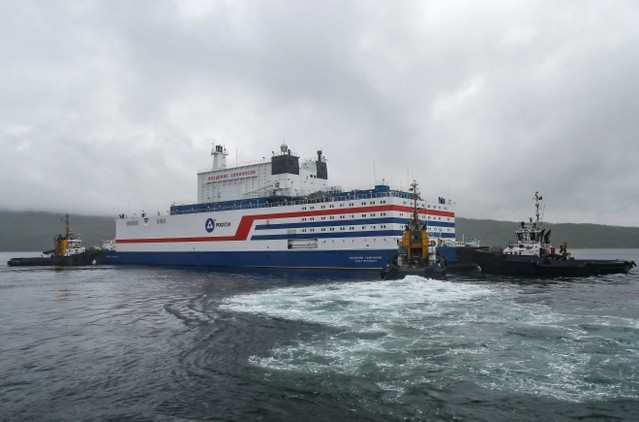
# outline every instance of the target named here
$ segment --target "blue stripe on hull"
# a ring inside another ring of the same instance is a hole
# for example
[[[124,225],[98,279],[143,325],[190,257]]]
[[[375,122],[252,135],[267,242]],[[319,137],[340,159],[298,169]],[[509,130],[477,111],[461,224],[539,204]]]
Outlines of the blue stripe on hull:
[[[267,240],[306,239],[329,238],[352,238],[375,237],[400,237],[405,232],[400,230],[384,230],[380,231],[362,231],[324,232],[316,233],[318,232],[293,234],[281,234],[255,235],[251,236],[251,240]],[[434,232],[428,235],[432,237],[449,238],[455,238],[455,233]]]
[[[257,224],[254,229],[259,230],[284,229],[300,228],[323,227],[341,226],[364,225],[393,224],[393,223],[405,225],[409,223],[411,220],[407,218],[389,217],[379,217],[381,218],[351,219],[344,219],[320,221],[314,221],[287,223],[265,224]],[[455,223],[453,222],[437,221],[427,221],[427,227],[446,227],[455,228]],[[422,223],[426,223],[426,221],[422,221]]]
[[[287,251],[201,252],[110,252],[106,255],[107,263],[118,265],[135,265],[209,267],[262,267],[336,269],[382,269],[397,252],[396,248],[386,250],[308,251]]]
[[[291,239],[303,239],[326,238],[351,238],[355,237],[359,238],[364,237],[387,237],[400,236],[404,233],[398,229],[397,231],[391,230],[387,230],[383,231],[370,231],[330,232],[316,233],[284,234],[260,235],[253,235],[250,240],[268,240]]]

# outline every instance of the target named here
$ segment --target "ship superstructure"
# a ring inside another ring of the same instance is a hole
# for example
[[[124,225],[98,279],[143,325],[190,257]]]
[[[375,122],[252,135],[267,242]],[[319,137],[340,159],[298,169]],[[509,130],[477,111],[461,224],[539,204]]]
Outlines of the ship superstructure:
[[[531,217],[528,222],[521,221],[519,228],[515,232],[515,240],[508,245],[503,251],[504,254],[511,255],[518,255],[542,257],[545,255],[555,255],[555,249],[550,243],[550,238],[551,230],[545,227],[541,219],[541,215],[540,210],[542,206],[541,202],[544,198],[536,191],[533,197],[536,212],[534,221]],[[562,245],[562,252],[567,252]]]
[[[198,203],[208,203],[243,199],[269,197],[273,196],[302,197],[315,192],[329,190],[327,164],[322,152],[317,150],[317,158],[302,160],[291,151],[286,144],[281,144],[279,154],[273,154],[270,160],[263,159],[259,162],[228,168],[226,164],[227,151],[222,145],[216,145],[211,154],[213,158],[212,169],[198,173]]]
[[[268,160],[264,159],[257,163],[229,168],[226,164],[226,150],[217,144],[212,151],[213,164],[210,170],[198,173],[198,203],[171,206],[169,215],[129,217],[122,214],[116,221],[115,249],[106,255],[112,263],[188,266],[261,267],[355,269],[382,269],[396,253],[399,241],[413,214],[413,194],[381,184],[369,189],[344,191],[329,184],[327,161],[320,150],[315,159],[301,160],[285,145]],[[417,201],[418,213],[426,224],[432,243],[455,240],[455,218],[452,201],[440,197],[431,202],[420,197]]]
[[[82,254],[86,252],[86,248],[82,245],[82,240],[71,231],[69,219],[69,214],[65,214],[64,220],[65,222],[65,230],[64,235],[60,234],[54,239],[55,248],[53,250],[45,252],[48,254],[59,257],[67,257]]]

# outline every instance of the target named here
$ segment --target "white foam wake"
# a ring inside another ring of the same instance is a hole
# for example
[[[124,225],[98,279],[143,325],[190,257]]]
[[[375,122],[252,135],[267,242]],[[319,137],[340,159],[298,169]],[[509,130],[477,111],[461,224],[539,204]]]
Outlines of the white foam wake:
[[[380,389],[400,398],[406,388],[424,383],[448,384],[460,381],[471,381],[485,388],[551,397],[572,401],[618,397],[639,398],[639,378],[632,372],[620,373],[618,368],[637,358],[639,347],[639,325],[635,319],[561,314],[542,304],[518,301],[518,287],[504,284],[491,285],[432,280],[410,276],[400,281],[361,282],[282,288],[228,298],[222,305],[222,309],[331,326],[325,334],[292,344],[279,346],[262,356],[251,356],[251,363],[265,368],[320,373],[330,371],[373,378]],[[614,347],[609,338],[617,330],[634,330],[633,344]],[[606,359],[593,360],[593,348],[607,346],[609,354]]]

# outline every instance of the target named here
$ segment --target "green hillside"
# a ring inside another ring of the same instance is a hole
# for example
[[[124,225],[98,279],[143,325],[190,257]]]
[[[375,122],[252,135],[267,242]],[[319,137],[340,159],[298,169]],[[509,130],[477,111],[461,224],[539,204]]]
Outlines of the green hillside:
[[[17,212],[0,210],[0,251],[41,251],[53,248],[53,238],[64,231],[63,214],[43,212],[21,211]],[[72,231],[80,236],[87,246],[101,245],[103,241],[114,238],[115,226],[114,219],[109,217],[75,215],[71,214],[70,219]]]
[[[551,238],[554,244],[564,241],[568,242],[569,247],[574,248],[639,248],[639,227],[631,227],[613,226],[590,224],[557,223],[559,224],[547,224],[552,230]],[[513,239],[513,233],[519,224],[518,222],[512,222],[489,220],[456,218],[456,231],[458,239],[465,235],[467,240],[475,238],[480,239],[482,245],[491,246],[502,245]]]

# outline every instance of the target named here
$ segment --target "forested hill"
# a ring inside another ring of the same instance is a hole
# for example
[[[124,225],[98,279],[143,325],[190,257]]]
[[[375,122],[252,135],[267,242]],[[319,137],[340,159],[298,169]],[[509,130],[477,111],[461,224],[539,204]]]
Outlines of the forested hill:
[[[551,237],[552,243],[557,245],[565,240],[570,248],[639,248],[639,227],[626,227],[579,223],[546,224],[552,230]],[[502,245],[514,238],[513,234],[520,222],[511,222],[490,220],[457,218],[456,220],[456,232],[459,240],[464,234],[467,240],[474,238],[480,239],[482,245],[489,246]]]
[[[39,251],[53,249],[53,240],[56,235],[64,232],[64,218],[63,214],[43,212],[21,211],[0,211],[0,251]],[[103,241],[114,238],[115,226],[114,219],[110,217],[76,215],[70,214],[70,220],[72,231],[78,234],[87,246],[101,245]]]
[[[54,235],[64,232],[63,214],[26,211],[0,211],[0,251],[40,251],[52,248]],[[585,224],[551,224],[553,243],[557,244],[561,241],[567,241],[570,248],[639,248],[639,228]],[[457,218],[457,235],[460,240],[463,234],[466,239],[480,239],[482,245],[490,246],[502,245],[511,240],[518,223],[501,221]],[[114,218],[98,216],[70,215],[71,225],[74,232],[79,234],[87,245],[99,245],[105,240],[114,239]]]

